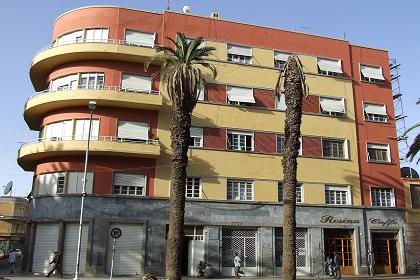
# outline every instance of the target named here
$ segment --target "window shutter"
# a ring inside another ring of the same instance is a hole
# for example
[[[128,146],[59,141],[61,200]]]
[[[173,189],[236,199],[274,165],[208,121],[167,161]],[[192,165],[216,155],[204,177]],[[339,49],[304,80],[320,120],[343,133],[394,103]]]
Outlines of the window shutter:
[[[364,65],[360,65],[360,70],[364,77],[369,78],[380,80],[385,80],[385,79],[382,74],[382,70],[381,67],[368,66]]]
[[[47,173],[45,174],[40,174],[39,177],[39,183],[38,194],[41,195],[54,194],[56,193],[56,189],[58,177],[58,173]]]
[[[334,112],[341,113],[345,113],[344,103],[342,99],[329,98],[321,97],[320,100],[320,105],[323,111]]]
[[[129,139],[146,140],[148,140],[149,131],[149,127],[148,123],[131,121],[119,121],[118,124],[118,137]]]
[[[367,114],[373,114],[382,115],[387,116],[386,109],[385,105],[374,104],[364,103],[364,109]]]
[[[248,56],[252,57],[252,48],[248,47],[240,46],[236,45],[232,45],[228,44],[227,47],[227,52],[230,54],[239,55]]]
[[[238,102],[251,103],[255,103],[255,100],[253,94],[253,89],[251,88],[237,87],[229,86],[227,87],[228,95],[228,100],[231,101]]]
[[[334,60],[330,59],[318,58],[318,68],[319,66],[320,70],[325,71],[339,73],[343,73],[342,71],[341,60]]]
[[[277,108],[278,110],[285,111],[287,106],[286,105],[285,100],[285,96],[286,95],[282,94],[281,95],[277,97]]]
[[[197,127],[191,127],[190,130],[190,135],[191,137],[195,137],[202,138],[203,136],[203,128]]]
[[[134,75],[126,74],[122,74],[122,76],[121,87],[124,89],[136,91],[143,91],[150,92],[152,83],[151,77],[146,76]]]
[[[150,47],[154,48],[155,38],[155,33],[150,33],[138,31],[128,30],[126,30],[125,35],[125,40],[127,44],[139,45],[144,46]]]
[[[288,57],[292,55],[291,53],[288,53],[275,51],[274,54],[274,59],[276,60],[283,61],[287,61]]]
[[[77,140],[86,140],[88,139],[89,129],[89,124],[90,120],[88,119],[80,119],[75,121],[75,132],[74,139]],[[91,137],[91,139],[95,139],[98,138],[99,132],[99,120],[92,120]]]
[[[375,149],[385,150],[388,149],[388,145],[386,144],[382,144],[368,143],[367,146],[368,148]]]
[[[74,172],[68,172],[67,182],[67,193],[82,193],[83,187],[83,179],[84,173],[81,171],[76,171]],[[87,172],[86,193],[90,194],[92,193],[93,185],[93,176],[94,176],[93,172]]]
[[[114,186],[128,186],[145,187],[145,175],[143,174],[122,173],[121,173],[114,173]]]

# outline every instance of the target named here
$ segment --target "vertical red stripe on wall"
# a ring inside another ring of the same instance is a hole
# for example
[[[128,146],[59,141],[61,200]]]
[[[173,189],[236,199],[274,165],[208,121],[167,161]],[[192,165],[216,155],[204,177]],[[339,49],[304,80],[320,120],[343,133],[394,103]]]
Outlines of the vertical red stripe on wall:
[[[302,111],[306,113],[320,113],[320,100],[319,96],[312,95],[308,95],[307,97],[303,99],[303,102]]]
[[[206,148],[222,149],[226,149],[226,141],[227,143],[226,136],[226,129],[216,128],[203,128],[203,138],[204,136],[203,143],[204,141],[203,146]]]
[[[302,143],[303,153],[302,151],[303,156],[316,157],[322,157],[322,141],[320,137],[316,137],[304,136],[302,138]]]
[[[270,153],[276,153],[276,135],[275,133],[255,132],[254,135],[255,147],[255,151],[257,152]]]
[[[255,105],[257,107],[267,108],[271,109],[275,109],[275,97],[274,92],[273,90],[255,89],[254,90],[254,97],[256,102]]]
[[[222,84],[208,84],[207,87],[207,97],[208,98],[204,99],[211,103],[221,103],[226,104],[227,100],[227,96],[226,85]]]

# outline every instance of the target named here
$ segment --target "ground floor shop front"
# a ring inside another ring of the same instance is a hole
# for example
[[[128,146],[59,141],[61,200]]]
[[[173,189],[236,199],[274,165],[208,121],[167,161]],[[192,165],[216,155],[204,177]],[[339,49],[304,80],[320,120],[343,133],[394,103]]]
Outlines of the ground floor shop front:
[[[397,209],[371,209],[351,207],[302,206],[297,208],[296,252],[298,275],[313,275],[322,269],[325,258],[337,252],[341,257],[342,273],[354,275],[367,274],[370,266],[378,274],[404,274],[406,265],[406,248],[404,212]],[[185,227],[183,275],[195,275],[195,268],[199,261],[205,261],[210,264],[216,275],[233,276],[233,259],[236,252],[241,257],[244,271],[247,276],[273,276],[281,274],[283,241],[282,228],[283,207],[279,204],[274,204],[198,201],[187,201],[185,219]],[[166,239],[168,226],[168,200],[162,199],[107,197],[86,197],[81,252],[81,273],[87,275],[101,275],[110,273],[113,241],[109,233],[112,228],[120,228],[123,235],[116,240],[113,275],[141,275],[148,272],[163,276],[165,264]],[[63,255],[63,273],[70,274],[74,273],[77,246],[80,197],[72,196],[38,197],[32,203],[32,211],[27,236],[27,253],[24,262],[25,271],[44,273],[48,270],[48,263],[54,250],[58,250]]]

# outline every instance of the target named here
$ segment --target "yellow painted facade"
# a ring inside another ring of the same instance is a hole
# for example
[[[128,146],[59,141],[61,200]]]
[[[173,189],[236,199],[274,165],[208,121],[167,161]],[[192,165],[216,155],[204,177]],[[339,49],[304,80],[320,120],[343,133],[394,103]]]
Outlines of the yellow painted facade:
[[[300,55],[305,70],[311,94],[323,96],[341,97],[345,98],[346,108],[346,118],[336,118],[320,115],[304,114],[301,129],[303,135],[340,138],[348,140],[349,160],[341,160],[319,159],[299,157],[298,181],[303,183],[304,189],[304,203],[313,204],[325,204],[325,184],[351,185],[352,205],[361,205],[361,200],[355,119],[352,83],[350,79],[334,78],[317,74],[317,60],[315,56]],[[208,149],[192,148],[189,152],[189,160],[188,175],[202,177],[203,199],[227,200],[227,179],[249,179],[254,181],[254,201],[277,202],[277,182],[283,179],[281,160],[282,156],[247,152],[221,151]],[[192,126],[236,129],[252,131],[283,132],[285,112],[252,107],[242,107],[201,102],[193,111]],[[274,58],[273,50],[253,48],[253,65],[249,65],[226,62],[227,52],[227,43],[206,41],[206,46],[216,47],[213,58],[218,71],[216,83],[268,89],[274,89],[279,72],[273,68]],[[157,160],[155,187],[155,195],[165,197],[169,196],[170,167],[166,164],[170,161],[169,104],[169,98],[162,85],[163,106],[159,116],[159,137],[162,147],[162,154]]]
[[[412,201],[416,198],[412,198],[411,193],[410,186],[413,185],[420,186],[420,180],[418,179],[409,179],[404,178],[403,180],[404,184],[404,190],[406,206],[406,213],[407,223],[410,224],[420,224],[420,208],[414,207]]]
[[[21,244],[22,244],[20,240],[24,237],[26,228],[26,218],[28,214],[28,204],[25,199],[21,198],[4,196],[0,198],[0,249],[3,250],[13,247],[14,248]]]

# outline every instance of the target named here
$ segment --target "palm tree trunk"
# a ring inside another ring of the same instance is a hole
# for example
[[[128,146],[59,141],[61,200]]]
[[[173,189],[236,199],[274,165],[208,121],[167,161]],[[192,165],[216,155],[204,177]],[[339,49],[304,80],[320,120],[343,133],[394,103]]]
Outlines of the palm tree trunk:
[[[167,241],[166,270],[166,279],[173,280],[181,280],[182,256],[184,237],[184,226],[185,196],[186,172],[188,162],[188,158],[187,154],[189,143],[191,120],[191,115],[185,107],[175,101],[172,108],[171,141],[172,154],[171,179],[169,218],[169,229]],[[182,101],[179,103],[187,103]]]
[[[302,104],[303,92],[299,74],[299,70],[296,59],[289,58],[289,67],[285,79],[285,99],[287,108],[285,122],[285,148],[282,163],[283,167],[284,179],[283,185],[284,191],[284,207],[283,230],[283,268],[282,275],[283,279],[288,280],[296,279],[296,196],[297,174],[297,157],[299,153],[300,145],[300,130],[302,111]]]

